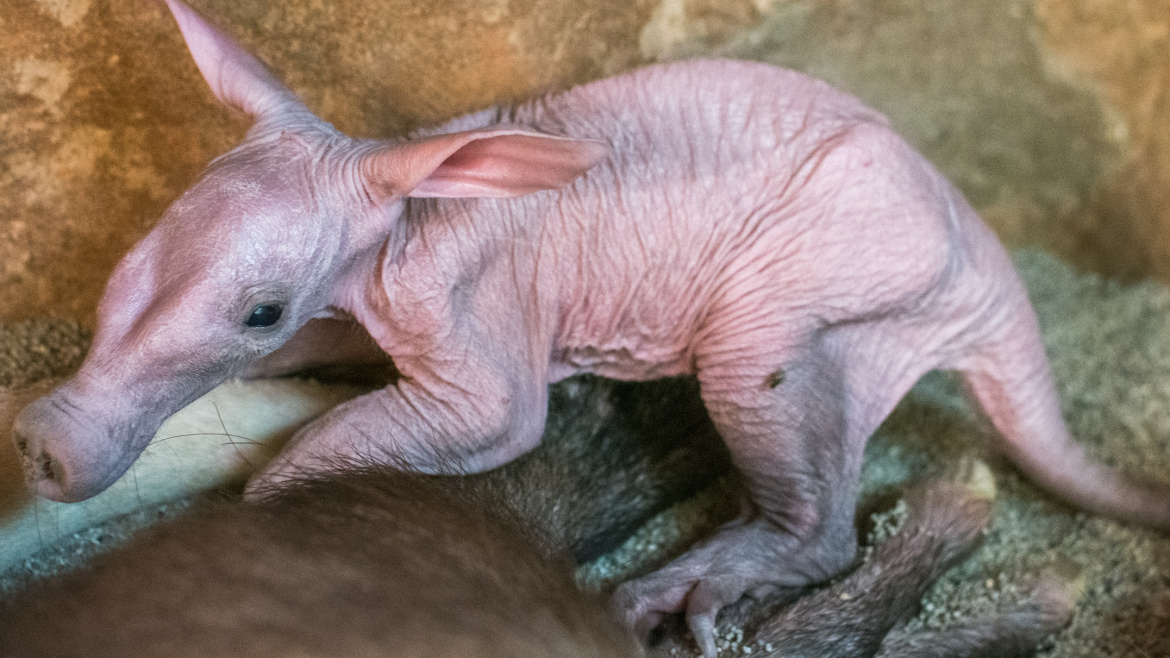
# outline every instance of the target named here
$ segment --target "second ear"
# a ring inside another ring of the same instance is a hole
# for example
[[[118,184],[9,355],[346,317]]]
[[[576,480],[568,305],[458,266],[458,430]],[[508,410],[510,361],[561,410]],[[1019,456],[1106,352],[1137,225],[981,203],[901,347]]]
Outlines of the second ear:
[[[441,135],[389,146],[369,156],[362,169],[366,184],[375,194],[384,198],[394,195],[418,197],[513,197],[565,186],[602,161],[608,153],[608,147],[601,142],[560,137],[522,130],[497,129],[471,131]]]
[[[236,41],[213,25],[181,0],[165,0],[179,26],[189,50],[204,78],[217,98],[225,105],[236,108],[255,118],[283,106],[293,105],[303,107],[293,92],[272,74],[262,62],[242,48]]]

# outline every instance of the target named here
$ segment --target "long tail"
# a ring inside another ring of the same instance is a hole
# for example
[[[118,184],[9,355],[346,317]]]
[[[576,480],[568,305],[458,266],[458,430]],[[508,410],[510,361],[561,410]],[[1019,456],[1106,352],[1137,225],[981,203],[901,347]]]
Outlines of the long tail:
[[[1083,447],[1072,438],[1063,419],[1057,393],[1047,361],[1036,318],[1021,284],[1007,296],[1012,301],[1000,309],[991,325],[979,328],[978,334],[985,337],[957,365],[971,395],[1001,435],[1005,453],[1038,484],[1079,507],[1091,512],[1134,524],[1170,530],[1170,486],[1131,479],[1103,464],[1090,460]]]

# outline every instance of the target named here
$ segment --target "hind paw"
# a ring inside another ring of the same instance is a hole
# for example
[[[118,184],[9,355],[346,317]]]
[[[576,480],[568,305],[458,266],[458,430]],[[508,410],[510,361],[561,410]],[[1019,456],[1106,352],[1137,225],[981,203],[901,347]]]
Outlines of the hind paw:
[[[644,638],[670,614],[685,613],[687,624],[704,658],[716,657],[715,628],[716,616],[721,609],[743,597],[776,587],[795,587],[826,580],[852,562],[856,546],[850,541],[846,551],[837,546],[832,550],[810,551],[789,534],[764,519],[725,526],[712,536],[658,571],[621,585],[614,594],[614,604],[618,612],[640,637]]]

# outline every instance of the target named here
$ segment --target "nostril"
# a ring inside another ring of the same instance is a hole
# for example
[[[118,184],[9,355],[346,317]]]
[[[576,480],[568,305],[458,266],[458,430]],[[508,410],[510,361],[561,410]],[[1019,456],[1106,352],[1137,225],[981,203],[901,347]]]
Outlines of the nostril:
[[[86,427],[80,425],[70,416],[61,414],[51,398],[42,398],[25,407],[13,422],[10,437],[19,457],[20,466],[26,483],[38,496],[61,502],[73,502],[93,494],[86,490],[87,480],[78,478],[73,467],[78,445],[87,437]],[[81,476],[89,475],[83,468]]]
[[[44,480],[60,482],[62,473],[61,464],[47,452],[43,450],[30,450],[29,440],[23,435],[14,433],[14,440],[19,453],[26,478],[31,483]]]
[[[22,463],[26,478],[31,482],[35,482],[52,476],[52,459],[43,453],[36,455],[30,454],[26,451],[22,450]]]
[[[41,480],[53,481],[59,483],[59,476],[60,472],[59,465],[55,460],[46,453],[41,453],[36,461],[39,468],[39,475]]]

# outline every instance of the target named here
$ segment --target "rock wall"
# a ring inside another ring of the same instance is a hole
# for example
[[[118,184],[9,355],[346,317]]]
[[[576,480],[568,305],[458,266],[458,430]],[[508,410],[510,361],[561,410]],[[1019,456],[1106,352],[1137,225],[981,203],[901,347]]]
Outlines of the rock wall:
[[[317,112],[351,134],[393,135],[470,110],[616,73],[650,61],[705,55],[758,59],[803,70],[846,88],[887,113],[902,132],[957,183],[1009,245],[1041,245],[1086,268],[1131,276],[1170,275],[1170,50],[1170,6],[1159,0],[507,0],[191,0],[270,63]],[[0,10],[0,196],[0,322],[52,314],[90,321],[105,279],[118,259],[211,159],[242,137],[247,122],[221,109],[207,91],[164,8],[151,0],[5,0]]]
[[[242,138],[248,122],[225,111],[209,93],[163,4],[149,0],[3,0],[0,9],[0,141],[0,321],[54,314],[90,321],[111,268],[210,160]],[[393,135],[461,113],[628,69],[640,62],[636,38],[652,7],[627,0],[442,0],[431,2],[399,0],[207,0],[191,2],[268,61],[316,112],[350,133],[370,136]]]
[[[1096,95],[1105,111],[1112,116],[1122,155],[1117,167],[1091,190],[1087,202],[1077,210],[1071,222],[1084,228],[1080,252],[1084,266],[1134,277],[1153,275],[1165,281],[1170,280],[1170,5],[1162,0],[1036,0],[1037,32],[1051,69]]]

